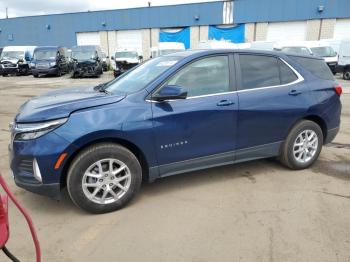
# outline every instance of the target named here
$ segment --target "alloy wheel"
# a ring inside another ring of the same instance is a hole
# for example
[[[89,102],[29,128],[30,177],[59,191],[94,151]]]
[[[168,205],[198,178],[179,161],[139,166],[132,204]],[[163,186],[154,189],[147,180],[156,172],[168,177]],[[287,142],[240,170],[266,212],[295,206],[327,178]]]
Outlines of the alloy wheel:
[[[318,137],[315,131],[311,130],[303,130],[297,137],[294,143],[293,148],[293,155],[296,161],[303,164],[307,163],[312,160],[316,153],[319,145],[318,141]]]
[[[108,204],[113,203],[125,195],[128,190],[129,190],[131,182],[131,174],[129,169],[127,165],[121,161],[117,159],[113,159],[103,159],[96,162],[91,165],[85,172],[82,179],[82,186],[84,194],[87,198],[95,203],[100,204]]]

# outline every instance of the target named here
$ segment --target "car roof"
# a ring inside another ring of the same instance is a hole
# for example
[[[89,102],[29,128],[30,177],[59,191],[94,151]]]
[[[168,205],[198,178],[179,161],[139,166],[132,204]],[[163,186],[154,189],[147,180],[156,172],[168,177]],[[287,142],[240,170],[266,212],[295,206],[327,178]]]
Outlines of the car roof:
[[[226,53],[236,53],[257,54],[261,54],[278,56],[282,58],[287,56],[288,57],[292,56],[295,57],[300,57],[313,59],[322,60],[322,58],[310,55],[302,55],[291,53],[279,51],[260,50],[256,49],[201,49],[195,50],[189,49],[189,50],[177,52],[165,55],[163,56],[170,57],[179,57],[183,58],[188,57],[199,57],[207,55],[221,54]]]

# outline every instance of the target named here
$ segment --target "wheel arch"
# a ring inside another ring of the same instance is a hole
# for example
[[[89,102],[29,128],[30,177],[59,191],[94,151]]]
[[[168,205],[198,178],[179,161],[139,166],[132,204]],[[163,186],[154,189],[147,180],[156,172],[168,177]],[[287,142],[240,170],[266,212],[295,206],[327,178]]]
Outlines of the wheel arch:
[[[327,131],[328,129],[326,121],[321,117],[317,115],[309,115],[307,116],[302,119],[307,120],[314,122],[319,125],[322,131],[323,135],[323,141],[326,141],[327,135]]]
[[[120,145],[126,148],[132,152],[136,157],[140,163],[142,170],[142,179],[148,182],[149,176],[149,166],[145,156],[141,149],[133,143],[125,139],[118,138],[114,137],[108,137],[104,138],[100,138],[87,142],[72,153],[65,162],[61,172],[60,183],[61,188],[66,187],[67,176],[69,168],[76,157],[85,149],[93,145],[104,143],[112,143]]]

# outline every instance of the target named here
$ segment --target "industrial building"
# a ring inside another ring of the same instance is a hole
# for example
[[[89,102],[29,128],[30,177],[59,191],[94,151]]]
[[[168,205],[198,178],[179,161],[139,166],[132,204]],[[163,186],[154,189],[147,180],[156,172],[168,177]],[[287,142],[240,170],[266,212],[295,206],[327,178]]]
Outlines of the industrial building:
[[[256,41],[295,40],[314,40],[334,38],[338,39],[350,37],[350,0],[292,0],[288,1],[274,0],[235,0],[165,6],[148,7],[102,11],[71,13],[0,19],[0,46],[13,45],[58,45],[67,46],[93,44],[99,45],[106,53],[112,55],[119,48],[135,48],[142,52],[144,57],[150,57],[150,47],[157,46],[157,42],[168,41],[183,42],[187,48],[195,47],[200,41],[211,39],[225,39],[236,43]]]

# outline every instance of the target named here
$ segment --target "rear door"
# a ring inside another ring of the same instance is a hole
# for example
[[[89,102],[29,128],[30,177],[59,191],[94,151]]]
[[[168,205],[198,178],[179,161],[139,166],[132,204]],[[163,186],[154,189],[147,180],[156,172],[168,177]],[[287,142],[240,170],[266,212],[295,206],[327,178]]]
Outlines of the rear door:
[[[257,54],[242,53],[235,55],[239,80],[238,92],[239,102],[237,144],[236,160],[250,159],[277,155],[282,141],[286,138],[289,129],[307,110],[309,103],[308,89],[303,80],[302,76],[288,65],[287,63],[277,57]]]
[[[235,87],[234,71],[230,70],[233,66],[233,57],[225,54],[202,58],[186,65],[171,77],[165,84],[180,86],[188,90],[188,99],[174,100],[158,103],[152,103],[153,121],[160,175],[169,175],[184,171],[213,166],[233,162],[235,145],[238,102]]]

